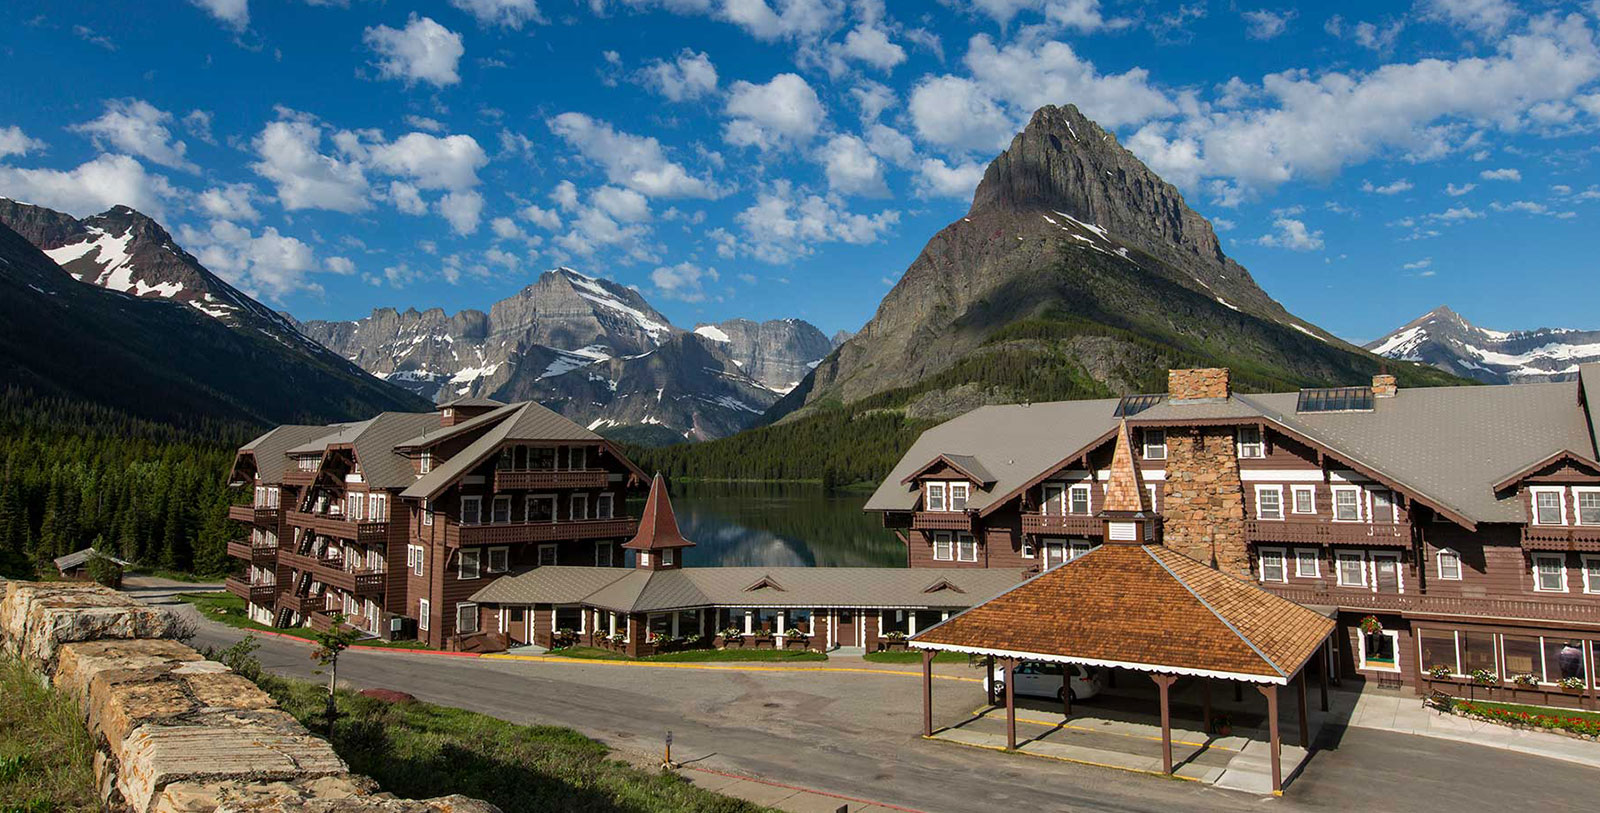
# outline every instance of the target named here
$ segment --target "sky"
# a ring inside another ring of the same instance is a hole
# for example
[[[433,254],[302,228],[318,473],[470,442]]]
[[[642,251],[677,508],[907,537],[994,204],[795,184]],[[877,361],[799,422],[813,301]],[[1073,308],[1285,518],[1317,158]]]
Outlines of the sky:
[[[1596,221],[1600,218],[1600,1],[1472,0],[1324,4],[1038,0],[151,0],[141,3],[13,2],[0,9],[0,195],[86,216],[125,203],[157,218],[212,270],[268,304],[304,319],[357,319],[377,307],[487,308],[560,264],[636,287],[680,327],[730,318],[802,317],[828,332],[858,329],[933,234],[965,213],[983,169],[1040,105],[1072,103],[1112,132],[1216,225],[1226,251],[1293,312],[1351,341],[1369,341],[1443,303],[1483,326],[1600,328]]]

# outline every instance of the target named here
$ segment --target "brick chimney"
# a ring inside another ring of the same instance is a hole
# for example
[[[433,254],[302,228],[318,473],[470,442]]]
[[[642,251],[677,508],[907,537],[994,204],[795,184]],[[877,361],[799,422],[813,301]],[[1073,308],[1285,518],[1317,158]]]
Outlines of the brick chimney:
[[[1230,374],[1228,368],[1202,368],[1198,369],[1169,369],[1168,397],[1175,401],[1213,399],[1226,399],[1231,395]]]
[[[1372,389],[1374,397],[1383,398],[1392,397],[1397,394],[1398,388],[1396,377],[1390,374],[1378,374],[1373,377],[1372,382]]]

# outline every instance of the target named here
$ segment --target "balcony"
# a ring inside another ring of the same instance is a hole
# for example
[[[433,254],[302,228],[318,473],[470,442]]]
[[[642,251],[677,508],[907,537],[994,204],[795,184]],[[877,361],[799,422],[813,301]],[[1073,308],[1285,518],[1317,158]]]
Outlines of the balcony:
[[[1048,536],[1101,536],[1104,532],[1104,521],[1092,515],[1084,514],[1072,515],[1026,513],[1022,514],[1022,530],[1024,534]]]
[[[228,511],[228,519],[253,524],[254,522],[254,508],[248,505],[230,505]]]
[[[358,595],[376,595],[384,592],[386,585],[386,573],[368,570],[362,570],[354,572],[354,593]]]
[[[1592,552],[1600,551],[1600,526],[1545,526],[1529,525],[1523,527],[1521,533],[1521,545],[1526,550]]]
[[[637,531],[638,519],[631,517],[557,522],[496,523],[464,525],[452,522],[446,526],[445,543],[452,547],[616,538],[632,536]]]
[[[937,512],[921,511],[912,514],[911,529],[916,530],[938,530],[972,532],[974,527],[974,515],[963,511]]]
[[[1600,604],[1586,601],[1549,601],[1522,599],[1469,598],[1406,593],[1373,592],[1358,588],[1318,587],[1299,587],[1268,583],[1261,585],[1274,594],[1301,604],[1333,606],[1348,610],[1368,612],[1391,612],[1413,615],[1459,616],[1477,618],[1532,620],[1547,623],[1569,622],[1594,624],[1600,622]]]
[[[276,545],[263,545],[253,544],[247,540],[235,540],[227,542],[227,554],[231,557],[253,563],[258,565],[269,566],[275,563],[277,559],[278,549]]]
[[[298,596],[288,592],[278,593],[275,606],[279,610],[291,610],[302,615],[313,612],[321,611],[325,605],[325,598],[321,595]]]
[[[359,521],[332,514],[320,514],[298,511],[291,511],[286,514],[288,522],[292,526],[310,529],[319,534],[353,540],[362,543],[381,543],[387,540],[388,523],[384,521]]]
[[[253,585],[241,577],[233,576],[227,578],[224,583],[225,591],[255,605],[272,606],[278,589],[276,585],[267,584],[263,585]]]
[[[229,519],[262,527],[275,528],[279,525],[280,517],[280,509],[267,507],[255,507],[247,505],[234,505],[229,507],[228,514]]]
[[[602,469],[570,470],[497,470],[494,475],[494,487],[496,491],[516,490],[569,489],[591,489],[606,487],[610,473]]]
[[[316,480],[320,472],[316,470],[308,470],[293,469],[282,476],[282,485],[297,486],[303,487],[313,484]]]
[[[1277,543],[1322,545],[1337,544],[1408,548],[1412,541],[1412,525],[1408,522],[1386,523],[1336,522],[1324,519],[1306,520],[1267,520],[1249,519],[1245,521],[1246,541],[1257,543]]]

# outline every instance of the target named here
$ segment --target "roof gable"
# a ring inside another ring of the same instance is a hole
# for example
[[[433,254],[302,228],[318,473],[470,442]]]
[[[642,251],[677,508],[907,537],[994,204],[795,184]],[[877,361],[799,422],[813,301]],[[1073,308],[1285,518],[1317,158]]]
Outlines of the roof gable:
[[[902,484],[908,484],[943,465],[955,470],[970,480],[986,488],[994,484],[995,478],[975,456],[967,455],[942,453],[901,480]]]

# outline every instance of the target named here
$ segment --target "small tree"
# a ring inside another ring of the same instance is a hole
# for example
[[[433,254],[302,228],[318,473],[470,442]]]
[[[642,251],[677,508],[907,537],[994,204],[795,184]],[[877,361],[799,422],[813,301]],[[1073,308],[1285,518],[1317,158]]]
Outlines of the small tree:
[[[336,612],[331,615],[331,626],[327,631],[317,632],[314,637],[317,647],[309,656],[321,665],[329,668],[330,679],[328,686],[326,713],[328,728],[331,734],[336,714],[336,704],[335,697],[337,674],[337,662],[340,654],[358,639],[358,633],[354,630],[345,627],[346,615]]]

